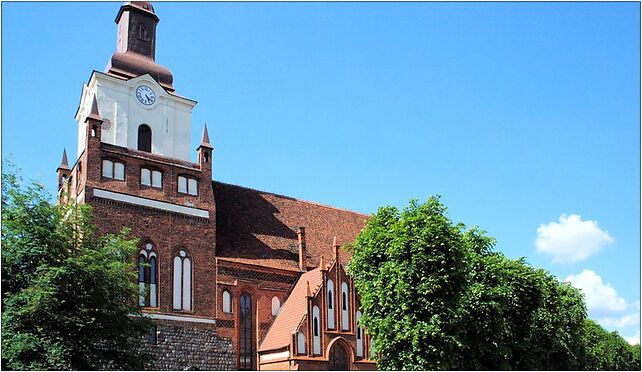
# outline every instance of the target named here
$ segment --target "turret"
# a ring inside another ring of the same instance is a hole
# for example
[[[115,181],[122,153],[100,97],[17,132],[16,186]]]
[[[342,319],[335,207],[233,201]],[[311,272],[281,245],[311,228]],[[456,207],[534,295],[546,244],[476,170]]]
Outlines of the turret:
[[[211,180],[212,168],[212,156],[213,146],[210,144],[208,132],[207,125],[206,123],[204,126],[201,143],[197,149],[198,161],[200,165],[201,170],[204,174],[209,176],[209,180]]]
[[[66,149],[63,149],[63,151],[61,163],[57,169],[58,189],[60,191],[64,185],[64,183],[68,180],[69,176],[71,170],[68,164]]]
[[[104,119],[100,115],[98,108],[98,103],[94,94],[90,114],[86,117],[85,122],[87,126],[87,139],[86,143],[89,145],[90,141],[96,141],[100,142],[101,138],[101,130]]]

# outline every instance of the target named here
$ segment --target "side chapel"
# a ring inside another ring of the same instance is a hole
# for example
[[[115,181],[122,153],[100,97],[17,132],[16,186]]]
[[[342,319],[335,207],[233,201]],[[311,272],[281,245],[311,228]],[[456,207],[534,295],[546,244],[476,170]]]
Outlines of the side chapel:
[[[148,369],[179,370],[187,369],[224,370],[374,370],[368,333],[360,326],[359,296],[344,268],[350,257],[340,246],[353,240],[366,223],[366,215],[213,180],[213,151],[206,125],[197,152],[197,163],[191,162],[191,117],[196,101],[176,93],[171,70],[155,62],[157,16],[151,2],[125,2],[116,14],[117,46],[103,73],[95,70],[84,85],[75,119],[78,125],[78,151],[75,162],[69,167],[66,151],[57,170],[59,202],[64,203],[71,199],[92,205],[95,225],[99,233],[116,232],[127,226],[140,240],[140,252],[131,259],[138,262],[139,307],[155,322],[148,339],[140,345],[154,357]]]

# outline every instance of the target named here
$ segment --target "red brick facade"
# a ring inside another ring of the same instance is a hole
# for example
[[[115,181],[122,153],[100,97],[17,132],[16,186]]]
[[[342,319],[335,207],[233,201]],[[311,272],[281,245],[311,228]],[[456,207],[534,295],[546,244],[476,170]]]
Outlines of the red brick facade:
[[[65,203],[67,196],[92,206],[95,225],[99,233],[117,232],[124,227],[130,228],[132,236],[140,238],[141,251],[150,242],[157,257],[156,285],[157,305],[144,307],[144,312],[156,319],[162,341],[146,346],[160,360],[149,368],[162,369],[202,368],[209,369],[329,369],[333,366],[344,366],[350,369],[374,369],[368,337],[362,333],[362,356],[357,356],[357,332],[356,315],[359,299],[343,267],[350,257],[336,244],[351,242],[364,225],[368,216],[279,195],[212,181],[212,149],[206,131],[197,152],[198,164],[102,142],[101,137],[102,118],[95,97],[92,109],[84,123],[87,127],[86,147],[70,170],[65,157],[58,171],[60,201]],[[189,286],[190,310],[175,309],[176,258],[181,250],[187,252],[190,268],[182,268],[182,286]],[[141,168],[161,173],[161,187],[144,186],[141,177]],[[110,174],[103,176],[103,160],[125,165],[123,180]],[[334,327],[328,327],[328,278],[334,282]],[[178,177],[197,180],[197,195],[179,192]],[[313,353],[313,306],[320,309],[316,322],[320,353]],[[342,310],[341,283],[347,284],[347,313]],[[151,4],[126,3],[123,8],[142,7],[153,15]],[[298,350],[297,335],[299,331],[304,334],[306,351]],[[224,290],[231,300],[229,309],[224,309]],[[347,330],[341,329],[344,314],[348,314]],[[273,315],[274,298],[282,310]],[[242,349],[251,352],[251,359],[243,359]],[[126,82],[128,76],[111,74]],[[243,309],[250,309],[246,318]],[[181,355],[176,354],[178,344]]]

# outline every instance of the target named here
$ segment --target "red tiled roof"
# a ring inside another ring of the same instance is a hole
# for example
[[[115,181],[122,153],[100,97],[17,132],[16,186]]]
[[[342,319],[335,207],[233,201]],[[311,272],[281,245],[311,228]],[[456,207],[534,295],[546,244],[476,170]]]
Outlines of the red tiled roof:
[[[293,333],[301,321],[307,310],[306,303],[308,283],[314,297],[320,286],[322,281],[322,275],[319,267],[303,274],[299,279],[293,290],[281,309],[260,346],[258,351],[264,351],[277,349],[288,346]]]
[[[326,206],[289,197],[214,181],[213,190],[216,206],[216,244],[217,256],[238,262],[290,270],[298,270],[298,258],[297,231],[298,227],[305,227],[307,258],[307,267],[317,267],[322,254],[328,262],[333,259],[332,239],[336,235],[338,244],[350,243],[363,228],[368,217],[363,214]],[[350,257],[342,250],[340,261],[344,262]]]

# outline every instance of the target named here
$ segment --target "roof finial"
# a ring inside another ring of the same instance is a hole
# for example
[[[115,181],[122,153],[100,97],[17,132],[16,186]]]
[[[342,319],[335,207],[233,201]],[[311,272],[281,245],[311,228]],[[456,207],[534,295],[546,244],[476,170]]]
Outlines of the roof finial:
[[[210,143],[208,131],[207,127],[207,123],[205,123],[203,131],[202,140],[202,141],[199,147],[203,147],[211,149],[213,148],[211,144]]]
[[[207,123],[204,123],[203,135],[202,140],[203,143],[207,143],[211,142],[209,140],[208,130],[207,127]]]
[[[310,284],[308,280],[307,283],[307,294],[306,292],[307,297],[312,297],[311,289],[310,288]]]
[[[322,271],[323,270],[325,269],[324,262],[324,257],[325,256],[321,255],[319,263],[319,267]]]
[[[66,148],[64,148],[63,151],[61,163],[59,167],[57,168],[62,169],[69,169],[68,161],[67,159]]]
[[[90,118],[96,120],[102,121],[103,120],[99,113],[97,100],[95,94],[93,97],[90,113],[87,117],[88,119]]]

